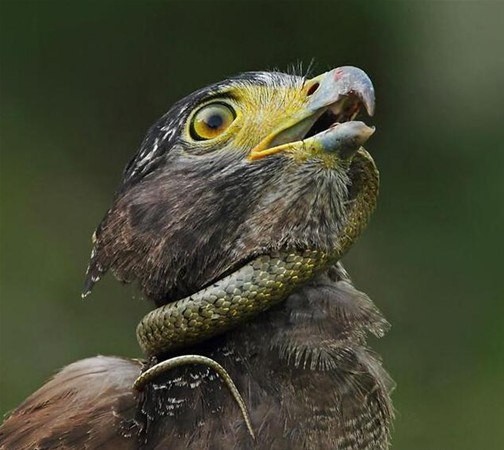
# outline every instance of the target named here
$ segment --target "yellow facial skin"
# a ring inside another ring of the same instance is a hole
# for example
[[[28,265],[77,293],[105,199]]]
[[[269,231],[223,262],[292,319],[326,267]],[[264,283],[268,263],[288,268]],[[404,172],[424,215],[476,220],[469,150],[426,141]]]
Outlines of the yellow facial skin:
[[[236,136],[236,142],[239,147],[251,150],[278,130],[288,128],[292,122],[292,118],[298,116],[300,110],[305,109],[306,103],[306,90],[300,82],[300,85],[293,87],[271,88],[273,87],[258,86],[243,90],[240,100],[243,118],[242,121],[243,125],[240,131]],[[272,141],[273,137],[269,139]]]
[[[217,97],[199,107],[190,115],[185,132],[185,138],[204,152],[223,150],[246,151],[247,155],[255,147],[275,131],[288,128],[298,121],[299,112],[305,108],[307,99],[307,90],[311,87],[300,79],[296,85],[284,87],[275,86],[245,85],[234,88],[225,92],[222,98]],[[224,127],[213,134],[201,126],[200,115],[215,108],[224,108],[234,109],[235,118]],[[194,135],[195,130],[199,136]]]

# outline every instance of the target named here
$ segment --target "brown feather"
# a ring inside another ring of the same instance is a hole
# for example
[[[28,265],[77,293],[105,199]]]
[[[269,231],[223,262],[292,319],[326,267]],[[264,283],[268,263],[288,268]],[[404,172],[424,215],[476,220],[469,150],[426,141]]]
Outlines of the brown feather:
[[[240,329],[184,351],[213,357],[228,370],[247,403],[257,438],[255,444],[250,438],[236,403],[216,375],[203,366],[190,366],[174,369],[149,386],[138,398],[130,387],[141,369],[141,363],[117,358],[98,357],[77,362],[64,369],[13,412],[0,429],[0,448],[7,450],[70,448],[137,449],[302,449],[385,450],[389,444],[389,429],[393,414],[390,399],[392,383],[377,357],[366,348],[366,332],[382,335],[389,326],[366,295],[356,290],[345,276],[340,267],[327,276],[322,276],[291,296],[279,307],[260,316]]]
[[[5,421],[0,429],[0,448],[6,450],[41,449],[88,449],[103,448],[132,449],[136,448],[134,439],[127,437],[138,433],[138,426],[134,420],[137,404],[137,398],[131,388],[133,382],[141,370],[141,363],[120,358],[99,356],[76,362],[64,368],[41,388],[24,401]]]

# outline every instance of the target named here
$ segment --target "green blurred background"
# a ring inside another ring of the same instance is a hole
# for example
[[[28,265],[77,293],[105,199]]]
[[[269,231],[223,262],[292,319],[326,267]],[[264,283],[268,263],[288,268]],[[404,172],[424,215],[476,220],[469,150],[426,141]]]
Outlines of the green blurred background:
[[[90,235],[109,205],[125,164],[136,150],[147,129],[177,99],[196,89],[241,71],[280,68],[314,59],[314,74],[349,63],[365,69],[374,81],[379,103],[374,121],[378,131],[368,145],[382,172],[381,203],[369,228],[345,260],[357,286],[369,293],[394,326],[385,339],[372,341],[398,385],[394,395],[397,418],[393,439],[395,450],[504,449],[504,352],[502,266],[504,251],[503,112],[504,90],[504,4],[476,2],[284,2],[256,3],[118,1],[0,2],[1,142],[1,232],[0,415],[12,409],[58,368],[80,358],[98,354],[141,356],[135,340],[135,324],[149,307],[132,287],[124,287],[108,276],[86,302],[79,296],[90,248]]]

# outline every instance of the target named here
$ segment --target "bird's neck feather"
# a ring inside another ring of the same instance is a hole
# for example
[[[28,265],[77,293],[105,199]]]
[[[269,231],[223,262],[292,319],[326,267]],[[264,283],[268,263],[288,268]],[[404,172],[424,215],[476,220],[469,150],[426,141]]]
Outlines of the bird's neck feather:
[[[387,427],[392,415],[389,396],[390,380],[378,360],[366,347],[366,335],[369,331],[379,337],[387,329],[387,322],[366,295],[356,290],[348,280],[341,279],[344,272],[337,268],[313,281],[290,296],[286,301],[238,329],[191,348],[183,349],[184,354],[201,354],[213,358],[226,368],[246,400],[255,427],[262,428],[262,437],[280,436],[288,430],[297,430],[301,439],[320,443],[317,448],[334,448],[336,439],[352,439],[351,434],[368,426],[369,432],[380,434],[382,443],[387,441]],[[189,366],[176,369],[166,374],[157,387],[147,391],[143,410],[149,417],[178,417],[182,433],[195,433],[191,426],[197,420],[215,420],[220,424],[235,423],[236,405],[218,377],[205,366]],[[347,416],[356,422],[349,425],[351,432],[342,428]],[[298,444],[293,434],[292,446]],[[185,399],[180,404],[172,399]],[[246,440],[246,430],[240,435]]]

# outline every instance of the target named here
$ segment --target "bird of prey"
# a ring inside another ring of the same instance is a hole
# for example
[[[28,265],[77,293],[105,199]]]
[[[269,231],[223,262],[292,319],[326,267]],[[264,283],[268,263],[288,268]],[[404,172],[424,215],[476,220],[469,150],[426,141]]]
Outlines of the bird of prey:
[[[275,72],[248,72],[198,90],[176,103],[148,132],[137,154],[128,164],[109,210],[96,230],[84,294],[109,270],[122,282],[137,282],[144,295],[158,307],[144,318],[138,328],[139,343],[148,357],[145,361],[100,356],[82,360],[65,367],[9,415],[0,428],[0,449],[308,449],[381,450],[389,448],[393,411],[390,398],[392,383],[378,356],[366,346],[367,334],[382,336],[389,325],[366,294],[356,289],[339,260],[364,228],[377,200],[378,173],[371,157],[361,146],[375,130],[354,119],[361,112],[374,113],[374,89],[365,72],[353,67],[340,67],[310,79],[304,75]],[[189,363],[173,364],[169,370],[148,371],[185,357]],[[152,375],[138,386],[146,372]],[[232,381],[223,384],[223,373]]]

